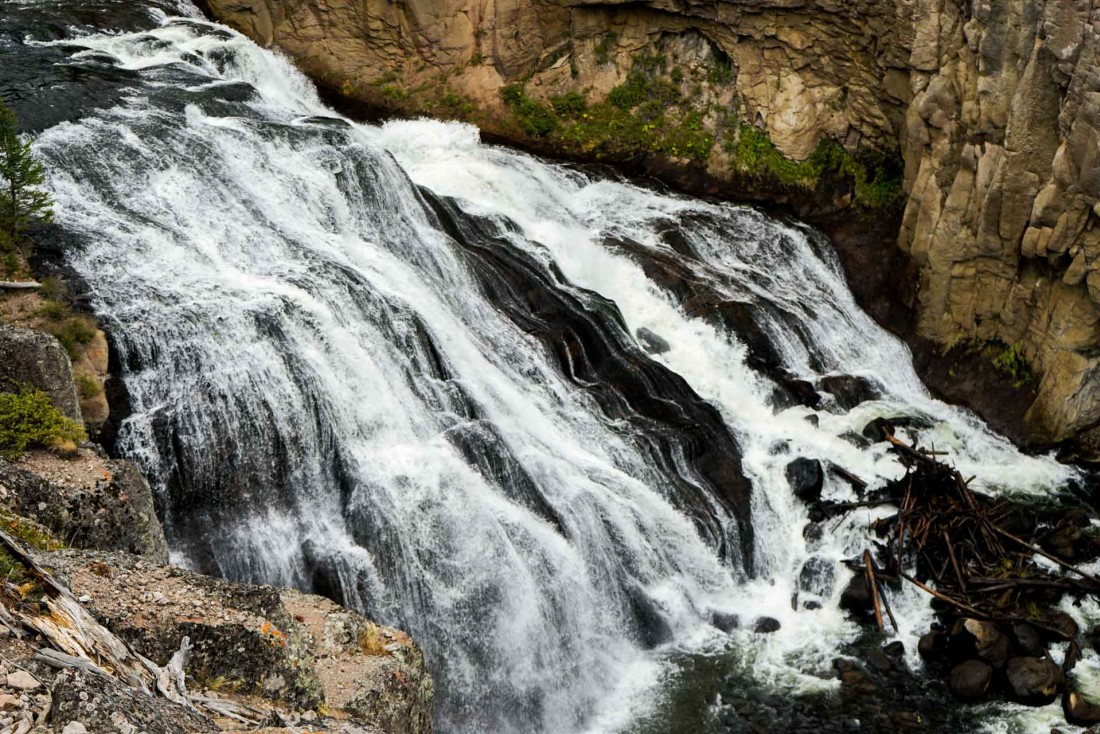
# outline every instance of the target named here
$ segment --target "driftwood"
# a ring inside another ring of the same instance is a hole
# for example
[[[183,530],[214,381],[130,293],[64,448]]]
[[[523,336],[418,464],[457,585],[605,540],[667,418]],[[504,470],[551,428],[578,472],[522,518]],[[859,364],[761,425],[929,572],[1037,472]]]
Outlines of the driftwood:
[[[158,694],[173,702],[191,708],[198,708],[216,716],[227,716],[247,725],[258,725],[266,713],[231,701],[203,697],[188,693],[185,682],[185,667],[192,648],[189,638],[183,637],[180,647],[164,668],[138,653],[95,619],[66,587],[61,584],[10,536],[0,529],[0,545],[27,570],[44,595],[38,604],[24,604],[22,590],[9,581],[0,581],[0,620],[12,627],[38,632],[54,649],[44,648],[37,651],[35,658],[55,668],[79,668],[119,679],[150,696]]]
[[[29,290],[42,288],[42,284],[34,281],[0,281],[0,290]]]
[[[875,521],[874,530],[883,541],[877,560],[870,550],[864,551],[862,567],[868,581],[876,625],[883,630],[881,607],[887,598],[877,586],[886,578],[910,582],[965,616],[997,622],[1026,621],[1053,634],[1058,632],[1052,621],[1055,602],[1063,593],[1100,595],[1100,579],[1039,545],[1037,541],[1006,530],[1000,523],[1021,519],[1021,506],[974,491],[970,486],[973,477],[966,478],[937,458],[944,454],[908,445],[890,434],[886,438],[908,473],[860,502],[837,504],[833,509],[848,510],[860,507],[892,504],[899,509],[894,515]],[[1034,561],[1036,553],[1073,575],[1056,575]]]

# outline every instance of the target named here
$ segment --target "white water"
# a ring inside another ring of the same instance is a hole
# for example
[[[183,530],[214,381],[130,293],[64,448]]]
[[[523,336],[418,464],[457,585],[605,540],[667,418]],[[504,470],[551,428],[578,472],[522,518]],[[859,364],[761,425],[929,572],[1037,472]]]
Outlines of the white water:
[[[921,435],[993,491],[1046,492],[1068,479],[1067,470],[1046,458],[1025,458],[970,415],[929,398],[910,366],[907,350],[855,307],[832,255],[809,231],[741,207],[708,204],[589,176],[481,143],[472,126],[421,121],[372,126],[334,123],[307,81],[285,61],[220,28],[200,22],[168,21],[152,33],[91,36],[79,44],[145,74],[148,91],[80,123],[59,125],[39,137],[61,226],[85,236],[72,264],[90,283],[98,311],[119,338],[134,414],[125,427],[122,446],[159,480],[161,492],[178,491],[173,463],[183,460],[190,490],[169,520],[181,562],[211,562],[191,555],[204,517],[217,532],[211,551],[216,568],[236,578],[309,587],[318,558],[330,567],[348,601],[413,632],[447,690],[439,721],[444,731],[628,731],[662,673],[662,651],[645,651],[636,638],[630,600],[640,594],[661,611],[673,635],[664,650],[739,645],[762,680],[802,690],[831,685],[817,676],[857,630],[835,607],[843,583],[827,584],[820,611],[792,610],[801,567],[814,554],[832,566],[863,551],[871,512],[857,512],[815,544],[802,539],[807,510],[790,495],[782,470],[795,455],[831,460],[873,483],[901,472],[881,447],[863,450],[838,437],[879,415],[921,415],[936,423]],[[752,486],[756,577],[747,581],[736,562],[724,563],[668,498],[676,481],[696,481],[689,471],[673,479],[558,368],[545,349],[488,302],[455,243],[436,229],[412,183],[457,199],[468,213],[515,222],[511,246],[561,270],[568,289],[588,289],[616,303],[631,333],[644,326],[670,342],[670,351],[654,356],[718,409],[740,442]],[[658,232],[688,214],[700,216],[682,232],[699,256],[689,262],[695,276],[728,299],[767,304],[767,329],[789,370],[808,380],[829,373],[860,374],[885,386],[885,396],[846,413],[795,408],[775,412],[768,378],[745,365],[745,348],[732,333],[686,314],[676,298],[647,278],[638,262],[604,240],[628,238],[654,254],[669,251]],[[493,451],[511,458],[555,511],[561,530],[459,454],[449,436],[492,426]],[[773,635],[720,635],[708,624],[714,610],[777,618],[783,627]],[[932,617],[925,598],[911,590],[892,600],[909,653]],[[218,93],[241,81],[256,92],[233,104],[217,102]],[[830,478],[825,495],[847,497],[847,486]],[[181,508],[205,507],[190,525]]]

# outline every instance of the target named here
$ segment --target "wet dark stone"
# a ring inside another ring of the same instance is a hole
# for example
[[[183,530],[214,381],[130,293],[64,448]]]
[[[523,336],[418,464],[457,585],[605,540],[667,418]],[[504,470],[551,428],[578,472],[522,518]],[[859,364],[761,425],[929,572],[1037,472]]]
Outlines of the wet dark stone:
[[[673,638],[672,630],[665,616],[657,603],[639,587],[633,587],[629,589],[633,609],[642,644],[648,648],[653,648]]]
[[[865,425],[862,431],[862,436],[873,442],[881,442],[886,440],[895,433],[895,427],[891,421],[883,417],[879,417],[874,419]]]
[[[968,660],[952,668],[949,679],[949,688],[952,694],[961,701],[971,702],[981,699],[989,689],[993,676],[993,668],[988,664],[978,660]]]
[[[873,601],[871,591],[865,575],[857,574],[851,580],[842,593],[839,603],[839,607],[858,616],[866,616],[873,612]]]
[[[820,423],[819,415],[814,414],[809,414],[804,416],[805,420],[813,426],[818,427]]]
[[[651,354],[660,354],[668,352],[671,348],[669,342],[645,327],[640,327],[635,333],[641,345],[645,351]]]
[[[712,625],[723,632],[727,634],[740,627],[740,621],[738,615],[724,612],[714,612],[712,615]]]
[[[1012,652],[1010,640],[994,622],[965,618],[956,621],[951,631],[951,651],[956,659],[976,656],[996,668],[1002,668]]]
[[[762,634],[769,634],[777,631],[782,627],[779,621],[770,617],[761,617],[756,620],[754,624],[753,631]]]
[[[848,375],[839,375],[822,378],[818,383],[819,389],[832,395],[838,406],[846,411],[850,410],[863,402],[879,398],[882,394],[879,388],[869,379]]]
[[[829,517],[828,513],[826,511],[819,503],[816,503],[809,508],[808,515],[809,519],[814,523],[821,523]]]
[[[932,630],[920,637],[918,644],[918,653],[925,661],[937,661],[945,654],[948,644],[947,636],[943,630]]]
[[[894,665],[893,661],[882,650],[870,650],[866,656],[867,662],[876,669],[883,672],[893,669]]]
[[[1036,657],[1042,655],[1046,648],[1044,641],[1036,628],[1032,625],[1025,622],[1016,622],[1011,624],[1009,631],[1018,652],[1025,656]]]
[[[805,502],[810,502],[819,500],[824,481],[824,472],[820,460],[804,458],[800,457],[791,462],[786,466],[785,475],[788,483],[796,496]]]
[[[822,597],[828,597],[835,583],[836,571],[835,564],[827,558],[815,555],[807,559],[802,568],[799,575],[799,590]]]
[[[1078,692],[1067,690],[1063,696],[1062,702],[1064,714],[1068,723],[1078,726],[1087,727],[1100,724],[1100,705],[1086,699]]]
[[[1063,612],[1058,612],[1045,622],[1045,626],[1057,634],[1046,632],[1047,636],[1055,639],[1068,640],[1072,640],[1076,638],[1080,632],[1079,627],[1075,620],[1070,616]]]
[[[779,374],[775,378],[786,394],[787,402],[815,409],[820,408],[823,399],[810,382],[784,374]]]
[[[810,522],[805,525],[803,529],[803,538],[810,543],[815,543],[819,541],[823,538],[824,531],[821,525],[816,522]]]
[[[1066,680],[1062,669],[1049,658],[1017,657],[1009,660],[1006,665],[1005,672],[1008,685],[1008,694],[1011,699],[1021,704],[1040,706],[1047,705],[1055,700]]]
[[[842,434],[838,437],[859,448],[864,449],[869,448],[872,444],[871,442],[862,436],[850,431]]]
[[[895,640],[887,644],[882,648],[884,653],[893,658],[901,658],[904,654],[904,643],[899,640]]]
[[[812,611],[821,609],[823,606],[821,602],[816,600],[808,600],[804,601],[802,605],[803,609]]]

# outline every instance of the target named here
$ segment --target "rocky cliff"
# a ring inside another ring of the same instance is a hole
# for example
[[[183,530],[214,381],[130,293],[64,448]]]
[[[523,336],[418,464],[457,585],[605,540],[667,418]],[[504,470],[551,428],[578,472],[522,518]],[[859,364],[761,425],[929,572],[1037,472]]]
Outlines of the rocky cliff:
[[[789,202],[805,217],[853,209],[888,232],[887,241],[855,237],[863,248],[900,246],[913,267],[893,267],[889,255],[857,253],[853,260],[891,273],[851,273],[851,279],[881,278],[915,310],[915,334],[943,351],[996,361],[1001,380],[1035,387],[1024,391],[1028,439],[1037,444],[1084,437],[1100,422],[1098,331],[1100,231],[1095,228],[1100,185],[1096,124],[1100,86],[1097,37],[1100,9],[1092,0],[891,0],[650,0],[646,2],[575,0],[208,0],[210,12],[264,44],[280,48],[332,94],[376,111],[469,119],[500,139],[569,157],[622,161],[705,193]],[[827,229],[838,239],[876,229],[869,224]]]

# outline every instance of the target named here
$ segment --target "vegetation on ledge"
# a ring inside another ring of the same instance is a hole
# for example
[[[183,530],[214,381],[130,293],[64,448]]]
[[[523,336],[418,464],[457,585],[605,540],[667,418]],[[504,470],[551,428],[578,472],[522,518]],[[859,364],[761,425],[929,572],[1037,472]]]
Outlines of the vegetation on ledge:
[[[57,410],[45,393],[22,385],[14,385],[14,392],[0,392],[0,455],[9,458],[16,458],[29,448],[68,449],[86,438],[83,427]]]

